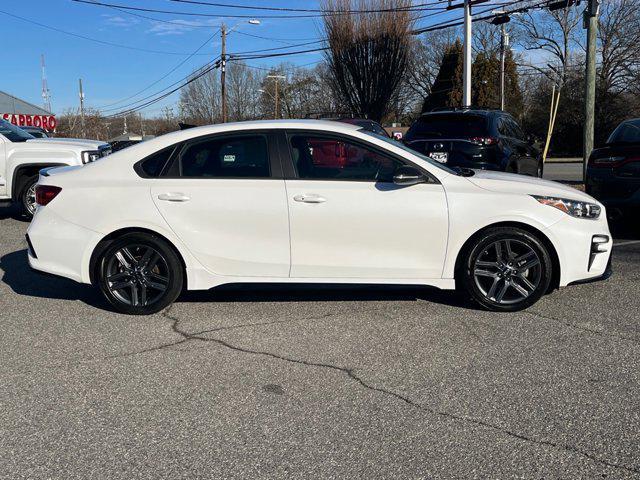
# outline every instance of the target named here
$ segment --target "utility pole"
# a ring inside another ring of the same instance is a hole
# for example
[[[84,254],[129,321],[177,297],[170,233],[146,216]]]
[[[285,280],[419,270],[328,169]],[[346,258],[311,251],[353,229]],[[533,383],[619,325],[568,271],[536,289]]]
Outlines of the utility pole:
[[[279,117],[279,99],[278,80],[281,79],[285,79],[287,78],[283,75],[269,75],[265,78],[274,79],[275,85],[275,93],[274,100],[275,104],[274,113],[274,119],[278,119]]]
[[[463,69],[463,107],[471,106],[471,50],[472,34],[471,25],[472,21],[471,14],[471,0],[464,0],[464,46]]]
[[[501,108],[504,112],[505,106],[505,68],[506,50],[509,45],[509,36],[506,30],[506,23],[501,24],[501,33],[500,60],[501,64],[500,69],[500,88]]]
[[[598,20],[599,4],[599,0],[588,0],[587,6],[583,14],[583,27],[587,29],[587,47],[586,62],[585,85],[585,102],[584,109],[585,117],[583,133],[583,177],[586,182],[587,162],[593,148],[594,142],[595,91],[596,61],[596,47]]]
[[[226,83],[225,79],[226,75],[226,37],[227,33],[225,24],[223,22],[220,29],[221,31],[221,91],[222,121],[223,123],[227,123],[227,108],[226,87]]]
[[[84,96],[82,83],[82,79],[79,79],[79,94],[80,104],[81,126],[81,134],[84,139],[86,137],[85,130],[85,123],[84,100]]]

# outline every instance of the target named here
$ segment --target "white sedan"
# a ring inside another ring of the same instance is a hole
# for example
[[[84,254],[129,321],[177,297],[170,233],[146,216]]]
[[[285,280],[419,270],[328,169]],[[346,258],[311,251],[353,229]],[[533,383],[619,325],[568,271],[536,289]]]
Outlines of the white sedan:
[[[183,289],[200,290],[230,283],[303,283],[416,284],[463,291],[484,308],[502,312],[527,308],[552,289],[608,276],[612,241],[603,206],[586,194],[561,184],[513,174],[451,169],[388,138],[342,123],[297,120],[251,122],[200,127],[168,134],[121,151],[86,166],[57,168],[42,172],[37,189],[38,210],[27,232],[29,263],[33,268],[97,286],[115,309],[128,314],[151,314],[173,303]]]

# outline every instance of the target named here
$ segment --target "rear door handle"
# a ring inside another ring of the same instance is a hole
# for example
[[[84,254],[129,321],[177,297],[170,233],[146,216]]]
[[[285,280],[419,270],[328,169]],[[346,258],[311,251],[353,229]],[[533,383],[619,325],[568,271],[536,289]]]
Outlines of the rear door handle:
[[[190,200],[190,197],[180,192],[169,192],[167,193],[159,194],[158,199],[163,201],[178,202],[185,202]]]
[[[294,201],[299,202],[308,203],[312,203],[317,204],[326,202],[326,198],[323,197],[316,194],[300,194],[302,195],[297,195],[293,197]]]

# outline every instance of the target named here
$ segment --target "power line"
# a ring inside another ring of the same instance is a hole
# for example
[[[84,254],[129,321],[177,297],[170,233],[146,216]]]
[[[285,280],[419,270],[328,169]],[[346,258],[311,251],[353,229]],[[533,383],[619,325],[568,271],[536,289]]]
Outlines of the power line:
[[[127,6],[125,5],[108,3],[91,0],[72,0],[74,2],[98,6],[150,13],[156,13],[187,16],[225,18],[255,18],[255,15],[233,14],[226,14],[200,13],[179,11],[148,8]],[[365,12],[357,11],[351,11],[349,12],[335,13],[300,15],[269,15],[261,14],[259,18],[288,19],[319,18],[337,15],[359,15]],[[414,10],[390,10],[389,13],[405,11],[413,12],[427,10],[447,10],[445,6],[435,6],[431,7],[421,7]]]
[[[137,51],[148,53],[183,56],[190,55],[187,53],[173,52],[146,49],[106,41],[67,31],[29,19],[4,11],[0,9],[0,13],[19,20],[47,29],[85,40],[100,44]]]
[[[180,3],[200,5],[250,10],[269,11],[319,13],[323,15],[330,14],[346,14],[341,10],[315,9],[310,9],[286,7],[252,6],[214,2],[210,2],[199,0],[169,0],[175,2]],[[437,2],[424,3],[416,5],[412,5],[407,7],[360,10],[353,12],[358,14],[391,12],[402,11],[410,11],[439,4],[440,0],[435,1]]]
[[[291,48],[311,45],[320,43],[324,43],[326,40],[323,39],[315,41],[297,44],[293,44],[285,47],[277,47],[271,48],[261,49],[250,51],[239,52],[235,52],[228,54],[231,56],[237,56],[245,54],[250,54],[264,52],[283,50]]]
[[[543,9],[555,0],[546,0],[537,4],[529,5],[505,12],[504,13],[488,15],[483,17],[474,16],[471,21],[475,22],[489,20],[501,16],[528,11],[534,9]],[[413,30],[411,33],[415,35],[428,32],[440,30],[452,27],[463,25],[463,20],[442,21],[441,23]],[[480,15],[492,10],[496,7],[492,6],[479,12],[475,15]],[[517,0],[509,4],[513,5],[517,3],[521,3],[526,0]]]
[[[112,118],[124,116],[140,110],[161,100],[167,97],[200,78],[215,69],[219,67],[219,62],[212,65],[208,65],[206,69],[195,75],[194,75],[186,81],[177,87],[145,103],[136,106],[129,109],[125,110],[106,116],[108,118]]]
[[[203,65],[194,71],[185,76],[171,84],[163,88],[158,91],[140,99],[122,106],[115,108],[110,108],[102,110],[107,112],[116,110],[131,106],[133,107],[138,103],[152,98],[157,95],[162,94],[165,90],[170,89],[175,86],[181,83],[186,81],[194,75],[199,75],[204,70],[210,71],[211,69],[218,68],[220,61],[219,59],[215,61],[207,63]]]
[[[133,98],[144,92],[150,88],[157,84],[166,78],[175,71],[183,65],[195,55],[203,48],[212,40],[213,40],[220,30],[219,29],[212,35],[193,52],[187,57],[183,60],[161,77],[141,90],[132,95],[117,101],[104,105],[101,107],[96,107],[99,109],[103,109],[107,107],[113,106]]]

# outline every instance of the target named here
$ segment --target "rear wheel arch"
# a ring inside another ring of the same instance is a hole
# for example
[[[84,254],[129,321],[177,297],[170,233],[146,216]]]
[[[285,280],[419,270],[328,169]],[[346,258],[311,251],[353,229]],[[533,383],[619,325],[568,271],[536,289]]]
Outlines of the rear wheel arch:
[[[92,285],[96,285],[96,280],[98,265],[98,260],[103,252],[104,253],[114,241],[126,234],[135,233],[147,234],[163,241],[172,249],[179,259],[182,266],[182,273],[187,280],[187,272],[186,263],[183,255],[173,242],[165,236],[153,230],[140,227],[126,227],[114,231],[105,236],[96,246],[92,253],[89,264],[89,277]]]
[[[53,167],[68,166],[67,164],[61,163],[52,164],[44,163],[38,163],[36,164],[21,164],[16,166],[13,171],[11,189],[11,197],[16,200],[22,189],[25,182],[32,177],[39,174],[39,171],[44,168]]]
[[[542,231],[535,227],[525,223],[513,221],[506,222],[500,222],[488,225],[482,228],[471,235],[459,250],[456,258],[454,274],[456,281],[456,286],[458,286],[459,273],[462,267],[466,255],[470,250],[479,236],[488,230],[499,227],[508,227],[517,228],[526,231],[539,239],[547,249],[551,258],[552,264],[552,276],[548,292],[559,288],[561,268],[558,254],[555,247],[551,241]]]

